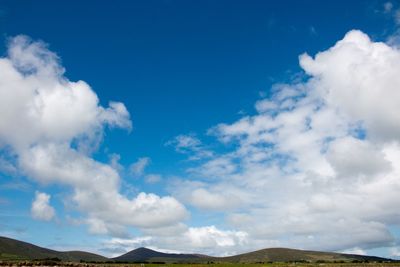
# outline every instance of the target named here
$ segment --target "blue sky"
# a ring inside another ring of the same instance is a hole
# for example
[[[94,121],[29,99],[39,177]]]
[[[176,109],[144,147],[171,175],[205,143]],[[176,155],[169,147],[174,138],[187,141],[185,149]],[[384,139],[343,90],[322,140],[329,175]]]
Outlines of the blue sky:
[[[397,204],[397,164],[398,140],[396,119],[397,81],[395,60],[398,53],[399,3],[383,1],[301,1],[116,1],[112,3],[88,1],[0,1],[1,60],[0,89],[0,182],[0,234],[58,249],[84,249],[108,255],[116,255],[141,245],[163,250],[186,251],[223,255],[274,246],[366,253],[392,257],[400,256]],[[366,207],[359,212],[360,202]],[[321,51],[324,56],[314,57]]]

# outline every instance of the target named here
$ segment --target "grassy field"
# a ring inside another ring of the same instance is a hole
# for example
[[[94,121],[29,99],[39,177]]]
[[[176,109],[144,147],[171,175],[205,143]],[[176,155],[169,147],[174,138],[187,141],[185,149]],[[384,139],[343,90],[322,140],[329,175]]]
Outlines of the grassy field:
[[[248,264],[226,263],[204,264],[145,264],[103,263],[70,263],[66,262],[44,261],[0,261],[0,266],[45,266],[75,267],[400,267],[400,263],[393,262],[389,263],[278,263]]]
[[[228,263],[206,264],[147,264],[143,265],[137,264],[108,264],[110,265],[105,264],[100,266],[109,267],[125,266],[134,267],[342,267],[340,266],[347,267],[356,267],[360,266],[373,267],[400,267],[400,262],[398,263],[275,263],[253,264],[244,264]]]

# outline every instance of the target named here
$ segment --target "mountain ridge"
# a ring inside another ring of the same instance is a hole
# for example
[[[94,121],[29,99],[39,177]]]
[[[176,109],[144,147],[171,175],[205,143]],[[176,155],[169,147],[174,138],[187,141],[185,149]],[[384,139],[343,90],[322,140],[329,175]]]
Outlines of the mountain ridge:
[[[333,262],[372,261],[376,262],[389,261],[394,261],[391,259],[381,257],[329,252],[283,248],[268,248],[226,257],[217,257],[199,254],[190,254],[168,253],[161,252],[143,247],[138,248],[130,251],[117,257],[109,258],[96,254],[83,251],[58,251],[37,246],[33,244],[6,237],[0,236],[0,261],[5,260],[30,260],[56,258],[65,261],[70,261],[74,262],[83,261],[104,262],[108,261],[119,262],[136,262],[195,263],[219,262],[222,263],[248,263],[271,262],[293,262],[297,261],[316,262]]]
[[[344,253],[330,252],[317,251],[286,248],[267,248],[254,251],[226,257],[221,258],[228,262],[243,263],[251,263],[256,261],[259,262],[281,262],[304,261],[312,262],[323,261],[329,262],[340,261],[393,261],[390,259],[381,257],[365,255],[348,254]]]
[[[117,257],[112,258],[112,260],[119,261],[147,261],[151,259],[162,261],[166,259],[171,259],[179,261],[180,260],[194,259],[198,259],[206,257],[210,257],[206,255],[195,254],[173,253],[166,253],[153,250],[148,248],[142,247],[139,248],[135,249]]]
[[[7,259],[11,260],[15,259],[24,260],[49,259],[59,259],[65,261],[104,261],[109,258],[93,253],[82,251],[58,251],[42,247],[26,242],[2,236],[0,236],[0,259]]]

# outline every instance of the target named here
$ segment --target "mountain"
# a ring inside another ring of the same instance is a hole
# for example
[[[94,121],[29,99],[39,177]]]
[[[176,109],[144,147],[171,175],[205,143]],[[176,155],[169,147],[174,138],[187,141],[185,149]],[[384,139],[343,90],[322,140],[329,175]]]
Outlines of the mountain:
[[[215,257],[216,261],[238,263],[272,262],[285,262],[306,261],[311,262],[324,261],[328,262],[341,261],[349,262],[350,261],[392,261],[389,259],[372,256],[368,256],[349,254],[326,252],[303,250],[283,248],[269,248],[252,252],[241,254],[235,256],[216,258]]]
[[[208,262],[223,263],[246,263],[269,262],[292,262],[299,261],[315,262],[322,261],[326,262],[341,261],[347,262],[358,261],[393,261],[389,259],[379,257],[349,254],[326,252],[280,248],[270,248],[228,257],[214,257],[197,254],[187,254],[165,253],[156,251],[146,248],[138,248],[120,256],[111,259],[95,254],[82,251],[68,251],[62,252],[44,248],[28,243],[5,237],[0,237],[0,261],[5,260],[21,260],[50,259],[57,258],[64,261],[80,262],[81,260],[86,261],[94,261],[103,262],[107,261],[124,262],[155,262],[178,263],[204,263]]]
[[[205,256],[196,254],[186,254],[164,253],[152,250],[147,248],[142,247],[131,251],[118,257],[113,258],[112,260],[120,262],[196,262],[201,261],[209,256]]]
[[[5,237],[0,237],[0,260],[25,260],[44,259],[57,258],[64,261],[69,261],[78,262],[82,260],[85,261],[104,261],[108,260],[107,258],[96,254],[82,251],[70,251],[62,252],[44,248],[25,242]]]
[[[164,253],[145,248],[138,248],[118,257],[111,259],[120,262],[171,262],[180,263],[184,262],[199,263],[209,262],[228,263],[246,263],[269,262],[299,262],[303,261],[312,262],[336,262],[368,261],[372,262],[377,261],[392,261],[389,259],[372,256],[357,255],[338,253],[302,250],[283,248],[270,248],[228,257],[213,257],[204,255],[192,254],[180,254]]]

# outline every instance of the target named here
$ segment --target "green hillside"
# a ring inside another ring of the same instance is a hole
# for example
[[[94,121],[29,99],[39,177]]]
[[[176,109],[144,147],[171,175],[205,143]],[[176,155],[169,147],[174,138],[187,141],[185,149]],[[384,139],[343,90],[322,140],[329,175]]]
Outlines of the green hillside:
[[[219,263],[250,263],[283,262],[341,262],[366,261],[373,262],[390,261],[392,260],[379,257],[314,251],[310,251],[284,248],[270,248],[228,257],[214,257],[196,254],[186,254],[164,253],[145,248],[140,248],[133,250],[118,257],[110,259],[99,255],[82,251],[70,251],[62,252],[44,248],[28,243],[4,237],[0,237],[0,261],[13,260],[23,260],[52,259],[57,258],[63,261],[70,261],[74,262],[85,261],[95,261],[99,262],[103,261],[128,262],[151,262],[180,263],[206,263],[210,262]]]
[[[156,251],[146,248],[141,247],[141,248],[136,249],[122,255],[118,257],[111,259],[118,262],[156,262],[177,263],[193,263],[206,262],[211,257],[202,255],[194,254],[187,254],[165,253]]]
[[[44,248],[28,243],[5,237],[0,237],[0,260],[29,260],[40,259],[57,258],[64,261],[75,261],[75,262],[83,260],[86,261],[104,261],[108,259],[96,254],[80,251],[72,251],[62,252]]]
[[[327,252],[312,251],[302,250],[283,248],[269,248],[256,251],[228,257],[216,258],[215,259],[222,262],[244,263],[267,262],[286,262],[303,261],[312,262],[323,261],[327,262],[342,261],[348,262],[353,261],[388,261],[388,259],[378,257],[370,256],[357,255],[337,253]]]

